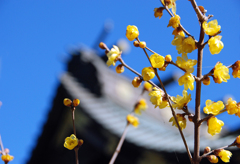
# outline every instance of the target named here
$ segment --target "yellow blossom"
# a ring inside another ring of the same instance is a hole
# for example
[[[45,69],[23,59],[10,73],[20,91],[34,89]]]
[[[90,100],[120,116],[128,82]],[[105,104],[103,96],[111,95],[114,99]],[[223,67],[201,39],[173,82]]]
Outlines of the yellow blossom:
[[[1,156],[2,162],[3,160],[6,164],[7,163],[13,160],[14,158],[14,157],[8,154],[3,155]]]
[[[232,153],[230,151],[226,150],[225,151],[224,149],[220,151],[218,155],[221,159],[223,162],[229,162],[230,158],[232,155]]]
[[[139,44],[139,47],[142,48],[146,48],[146,42],[141,41]]]
[[[151,90],[152,92],[152,86],[149,82],[145,82],[144,84],[144,88],[145,90],[150,92]]]
[[[173,40],[171,43],[173,45],[175,45],[178,52],[178,54],[184,53],[183,49],[182,51],[183,40],[186,38],[180,35],[177,35]]]
[[[203,22],[202,26],[206,34],[212,36],[216,34],[220,31],[221,27],[222,26],[218,25],[218,21],[217,20],[213,20],[208,23],[206,22],[207,21]]]
[[[214,78],[214,80],[215,82],[221,84],[219,83],[226,82],[230,79],[229,70],[227,67],[222,64],[222,63],[219,62],[215,65],[214,70],[214,74],[213,72]]]
[[[172,58],[170,54],[165,56],[165,61],[167,62],[171,62],[172,60]]]
[[[113,47],[107,54],[108,59],[107,64],[108,66],[113,65],[114,67],[117,60],[119,56],[120,58],[121,52],[117,46],[113,45]]]
[[[178,82],[180,86],[184,85],[184,89],[187,90],[188,89],[193,90],[194,88],[194,82],[195,80],[192,74],[190,73],[186,73],[178,79]]]
[[[151,67],[147,67],[143,68],[142,72],[142,76],[144,81],[148,81],[155,77],[155,73],[153,68]]]
[[[224,122],[220,120],[219,120],[215,117],[210,117],[212,118],[208,119],[207,126],[208,124],[208,133],[212,135],[212,136],[216,134],[221,132],[222,128],[222,127],[224,124]]]
[[[64,147],[70,150],[74,149],[78,144],[78,140],[74,134],[73,134],[69,137],[65,138],[65,140]]]
[[[73,106],[75,107],[79,105],[80,104],[80,100],[78,99],[74,99],[73,102]]]
[[[217,115],[223,108],[224,110],[224,105],[222,101],[214,102],[210,100],[207,100],[206,103],[206,107],[204,107],[203,111],[205,112],[203,113]]]
[[[172,26],[174,29],[178,27],[180,23],[180,16],[179,15],[175,15],[175,16],[170,18],[169,23],[167,27],[168,27]]]
[[[63,104],[66,106],[71,106],[72,105],[72,101],[68,98],[66,98],[63,100]]]
[[[155,18],[159,17],[159,19],[162,17],[164,8],[162,7],[158,7],[160,8],[154,8],[154,14]]]
[[[185,33],[183,31],[181,27],[178,27],[174,29],[172,33],[172,36],[173,34],[175,39],[177,35],[179,35],[185,37]]]
[[[182,51],[186,53],[191,53],[194,49],[195,51],[195,43],[194,39],[190,36],[188,37],[183,40],[182,47]]]
[[[236,61],[232,66],[232,70],[233,70],[232,74],[234,78],[238,78],[236,77],[240,78],[240,60]]]
[[[239,117],[240,117],[240,102],[238,103],[237,104],[238,111],[235,115]]]
[[[137,27],[133,25],[131,26],[132,25],[128,25],[127,28],[126,32],[126,36],[129,41],[133,41],[135,39],[139,36],[139,32]]]
[[[182,57],[177,57],[177,59],[176,64],[180,67],[184,69],[189,73],[193,73],[194,70],[193,65],[194,67],[197,63],[197,60],[192,59],[188,59],[188,58],[187,54],[182,54]]]
[[[227,101],[226,107],[228,114],[232,115],[237,113],[238,111],[237,102],[233,100],[231,99],[233,98],[229,98]]]
[[[169,106],[169,104],[167,100],[162,99],[162,101],[158,107],[161,109],[163,109]]]
[[[140,99],[136,105],[135,104],[134,112],[137,114],[141,114],[141,111],[146,110],[148,107],[146,102],[145,99]]]
[[[159,89],[158,90],[155,86],[152,91],[149,93],[150,98],[150,102],[151,101],[154,106],[155,104],[155,108],[161,104],[162,102],[163,91]]]
[[[182,114],[177,114],[176,116],[180,127],[181,129],[182,130],[186,128],[186,120]],[[176,122],[174,118],[175,117],[171,117],[169,121],[170,122],[172,122],[172,126],[174,126],[178,127]]]
[[[170,9],[172,9],[172,11],[175,15],[176,13],[176,2],[175,1],[177,0],[161,0],[161,1],[163,4],[164,5],[168,7]]]
[[[212,163],[218,163],[218,159],[217,156],[213,155],[209,155],[208,157],[207,155],[208,160]]]
[[[162,68],[164,66],[165,62],[165,58],[162,56],[156,53],[155,53],[151,55],[150,58],[151,63],[154,68]]]
[[[215,36],[209,39],[208,41],[209,49],[211,54],[219,54],[222,49],[224,46],[223,42],[221,40],[222,36],[218,35],[216,36]]]
[[[128,114],[126,120],[127,118],[128,123],[132,124],[135,128],[136,127],[139,125],[139,121],[138,118],[130,114]]]
[[[185,90],[183,90],[182,94],[184,95],[182,96],[177,95],[177,97],[173,97],[173,95],[171,98],[174,103],[172,106],[173,106],[173,108],[181,109],[191,101],[191,94],[188,95],[187,91]]]

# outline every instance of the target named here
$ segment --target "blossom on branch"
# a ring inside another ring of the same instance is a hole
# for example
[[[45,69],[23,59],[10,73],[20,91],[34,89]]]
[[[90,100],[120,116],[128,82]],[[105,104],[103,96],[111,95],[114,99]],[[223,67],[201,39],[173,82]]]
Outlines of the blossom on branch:
[[[3,155],[1,156],[2,162],[3,160],[6,164],[7,163],[13,160],[14,158],[14,157],[8,154]]]
[[[141,111],[143,111],[147,109],[148,107],[146,102],[145,99],[140,99],[135,106],[134,111],[135,113],[140,115],[141,113]]]
[[[169,23],[167,27],[170,27],[171,26],[175,29],[179,26],[180,22],[180,16],[179,15],[175,15],[175,16],[170,18]]]
[[[184,89],[187,90],[188,89],[193,90],[194,88],[194,84],[195,80],[192,74],[190,73],[186,73],[178,79],[178,82],[180,86],[184,85]]]
[[[223,42],[221,40],[222,36],[218,35],[214,37],[211,37],[208,41],[209,49],[211,54],[219,54],[222,49],[224,46]]]
[[[154,8],[154,14],[155,18],[159,17],[159,19],[162,17],[164,8],[162,7],[158,7],[160,8]]]
[[[185,90],[183,90],[182,94],[184,95],[182,96],[177,95],[177,97],[173,97],[173,95],[171,98],[174,103],[173,105],[172,103],[173,108],[181,109],[191,101],[191,94],[188,95],[187,91]]]
[[[176,116],[180,127],[181,129],[182,130],[186,128],[186,118],[185,120],[184,115],[180,114],[177,114]],[[174,118],[175,117],[171,117],[169,121],[170,122],[172,122],[172,126],[178,127],[176,122]]]
[[[128,25],[127,28],[126,32],[126,36],[129,41],[133,41],[135,39],[139,36],[139,32],[137,27],[133,25],[131,26],[132,25]]]
[[[144,81],[148,81],[155,77],[155,73],[153,68],[151,67],[146,67],[142,69],[142,76]]]
[[[192,59],[188,59],[188,58],[187,54],[182,54],[182,57],[177,57],[177,59],[176,64],[180,67],[187,71],[189,73],[193,73],[194,71],[193,65],[194,67],[197,63],[197,60]]]
[[[155,87],[154,87],[152,91],[149,93],[150,98],[150,102],[151,101],[154,106],[155,104],[155,108],[161,104],[162,103],[162,99],[163,95],[164,94],[162,90],[158,89]]]
[[[66,138],[65,140],[64,147],[70,150],[74,149],[78,144],[78,140],[74,134],[70,135],[72,136]]]
[[[139,121],[138,118],[130,114],[128,114],[126,120],[127,118],[127,122],[131,124],[135,127],[137,127],[139,125]]]
[[[215,83],[219,83],[219,84],[223,82],[228,82],[226,81],[230,79],[229,70],[227,67],[222,64],[223,63],[218,62],[215,66],[214,69],[213,78],[215,82]]]
[[[222,101],[214,102],[210,100],[207,100],[206,103],[206,107],[204,107],[203,111],[205,112],[203,113],[210,114],[216,115],[220,113],[219,112],[223,109],[224,109],[224,105]]]
[[[228,114],[232,115],[237,113],[239,109],[238,110],[237,102],[233,100],[231,99],[233,98],[229,98],[227,101],[226,107]]]
[[[222,149],[218,154],[218,155],[221,159],[223,162],[229,162],[230,158],[232,155],[232,153],[230,151]]]
[[[217,20],[213,20],[208,23],[206,22],[203,22],[202,26],[206,34],[212,36],[216,34],[220,31],[221,27],[222,26],[218,25],[218,21]]]
[[[224,122],[220,120],[219,121],[216,117],[212,116],[214,117],[209,118],[207,122],[208,128],[208,133],[212,135],[212,136],[221,132],[222,128],[222,127],[224,124]]]
[[[108,59],[107,64],[108,66],[112,65],[115,66],[115,64],[118,59],[121,55],[121,52],[117,46],[113,45],[113,47],[107,54]]]
[[[162,68],[164,66],[165,62],[165,58],[162,56],[156,53],[155,53],[151,55],[150,58],[151,63],[154,68]]]

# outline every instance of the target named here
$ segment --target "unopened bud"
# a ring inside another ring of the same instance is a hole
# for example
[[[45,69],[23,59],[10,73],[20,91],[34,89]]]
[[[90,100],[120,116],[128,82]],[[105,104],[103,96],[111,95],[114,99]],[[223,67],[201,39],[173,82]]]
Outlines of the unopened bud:
[[[198,6],[200,10],[202,13],[206,13],[206,11],[203,6]]]
[[[139,44],[139,47],[142,48],[146,48],[146,42],[141,41]]]
[[[206,157],[208,158],[207,159],[212,163],[218,163],[218,159],[216,155],[210,155]]]
[[[64,105],[69,107],[70,106],[72,105],[72,101],[70,99],[66,98],[63,100],[63,103]]]
[[[116,72],[119,73],[119,74],[124,72],[124,68],[123,64],[121,64],[116,67]]]
[[[134,41],[133,44],[135,47],[139,47],[139,42],[138,41]]]
[[[108,49],[105,43],[101,42],[100,41],[99,46],[101,49]]]
[[[139,77],[135,77],[132,82],[132,85],[137,88],[138,87],[141,85],[142,79]]]
[[[79,146],[83,145],[84,141],[81,139],[79,139],[78,142],[78,146]]]
[[[209,85],[210,83],[210,79],[207,75],[203,80],[204,81],[202,81],[204,85]]]
[[[165,61],[167,62],[171,62],[172,60],[172,58],[170,54],[165,56]]]
[[[206,147],[204,150],[204,154],[208,153],[212,150],[211,149],[210,147]]]
[[[73,106],[75,107],[79,105],[80,104],[80,100],[78,99],[74,99],[73,102]]]
[[[157,68],[161,71],[165,71],[166,69],[166,67]]]
[[[189,115],[188,116],[188,120],[191,122],[193,122],[194,116],[195,115],[191,114]]]
[[[10,150],[7,148],[5,148],[4,151],[7,155],[8,154],[10,153]]]
[[[145,90],[150,92],[151,90],[152,92],[152,86],[149,82],[145,82],[144,84],[144,88]]]

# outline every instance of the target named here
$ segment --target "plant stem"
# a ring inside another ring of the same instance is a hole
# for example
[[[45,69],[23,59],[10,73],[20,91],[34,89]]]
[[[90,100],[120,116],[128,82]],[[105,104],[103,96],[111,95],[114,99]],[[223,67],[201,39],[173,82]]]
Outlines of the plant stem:
[[[75,121],[75,107],[72,107],[71,109],[72,115],[73,129],[75,137],[76,135]],[[74,150],[75,152],[76,164],[79,164],[78,157],[78,149],[80,148],[75,148]]]
[[[127,124],[121,137],[121,139],[120,139],[116,149],[109,163],[109,164],[113,164],[115,161],[117,157],[120,152],[122,145],[125,139],[125,137],[127,133],[128,128],[130,124],[131,123],[127,123]]]
[[[78,148],[75,148],[74,150],[75,152],[76,164],[79,164],[78,157]]]

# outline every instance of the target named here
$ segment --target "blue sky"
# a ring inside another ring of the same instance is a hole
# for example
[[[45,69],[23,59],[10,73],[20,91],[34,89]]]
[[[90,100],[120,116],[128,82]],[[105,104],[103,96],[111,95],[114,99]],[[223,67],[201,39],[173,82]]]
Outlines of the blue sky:
[[[153,8],[161,6],[159,1],[133,0],[129,1],[113,0],[92,1],[62,0],[37,0],[33,1],[27,0],[0,0],[0,46],[0,100],[3,104],[0,110],[0,132],[5,147],[10,148],[10,153],[16,157],[12,163],[24,163],[30,156],[31,151],[35,144],[45,122],[59,83],[58,79],[61,74],[66,68],[65,61],[69,58],[68,51],[77,47],[81,43],[92,47],[100,33],[106,20],[112,20],[114,23],[114,28],[107,38],[106,43],[110,46],[115,43],[119,38],[125,38],[125,32],[127,25],[135,25],[139,28],[140,34],[140,40],[146,41],[148,46],[155,51],[162,55],[172,54],[174,62],[178,54],[174,46],[170,45],[173,38],[171,34],[173,29],[167,27],[169,16],[166,11],[160,20],[153,17]],[[221,53],[217,55],[211,55],[207,46],[204,51],[203,68],[203,73],[206,73],[213,68],[217,61],[221,61],[225,65],[229,65],[240,59],[240,33],[239,29],[240,25],[240,19],[239,0],[230,0],[226,1],[212,0],[210,1],[198,1],[198,4],[203,6],[208,10],[208,14],[214,14],[213,19],[217,19],[222,28],[222,32],[224,47]],[[226,95],[233,95],[236,100],[240,102],[239,85],[240,79],[234,79],[232,76],[228,83],[220,84],[216,84],[211,80],[211,86],[202,86],[202,108],[207,99],[216,100],[220,100]],[[189,1],[177,0],[177,12],[181,17],[181,24],[198,40],[199,27],[197,19]],[[132,47],[131,52],[124,56],[124,61],[141,73],[142,68],[149,65],[141,49]],[[233,130],[239,128],[240,118],[233,116],[222,115],[218,118],[225,121],[225,126]],[[166,88],[170,95],[182,94],[183,86],[179,86],[175,83]],[[166,72],[161,72],[160,75],[163,79],[177,71],[175,67],[169,66]],[[188,57],[194,59],[198,53],[195,51],[188,55]],[[132,79],[135,76],[127,70],[124,74]],[[194,106],[194,91],[191,92],[193,101],[189,106]]]

